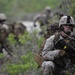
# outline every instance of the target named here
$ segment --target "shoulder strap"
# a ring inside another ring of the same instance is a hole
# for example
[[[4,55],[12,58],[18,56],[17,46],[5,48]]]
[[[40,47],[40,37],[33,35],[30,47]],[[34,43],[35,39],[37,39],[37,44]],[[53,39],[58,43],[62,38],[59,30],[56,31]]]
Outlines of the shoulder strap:
[[[58,40],[60,36],[60,34],[61,33],[57,32],[55,34],[54,42],[53,40],[54,44],[58,41]]]

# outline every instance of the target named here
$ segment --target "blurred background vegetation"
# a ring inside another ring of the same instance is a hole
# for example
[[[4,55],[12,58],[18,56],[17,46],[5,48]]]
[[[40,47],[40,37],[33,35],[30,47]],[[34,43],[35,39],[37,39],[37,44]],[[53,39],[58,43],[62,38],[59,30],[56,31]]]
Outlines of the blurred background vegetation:
[[[43,43],[44,38],[42,36],[39,40],[36,36],[37,31],[36,33],[35,31],[32,35],[30,35],[27,33],[26,33],[22,36],[18,37],[21,39],[19,39],[22,45],[21,46],[17,45],[16,41],[13,39],[14,35],[10,34],[9,38],[8,38],[15,50],[14,51],[14,57],[10,57],[10,60],[7,60],[7,63],[5,60],[3,63],[1,67],[0,65],[0,74],[2,73],[4,75],[23,75],[27,73],[27,75],[40,75],[40,71],[38,69],[38,65],[35,63],[34,58],[34,53],[39,51],[42,41]],[[35,14],[41,12],[46,6],[50,6],[52,10],[56,10],[59,5],[62,4],[63,8],[62,11],[67,12],[65,13],[72,15],[75,19],[75,0],[0,0],[0,13],[5,13],[7,16],[9,21],[12,20],[10,21],[21,20],[27,20],[29,19],[28,16],[32,18],[33,18]],[[1,54],[0,55],[0,61],[3,58],[5,57]]]
[[[9,20],[28,20],[26,18],[28,17],[25,15],[30,15],[32,18],[34,15],[35,14],[38,12],[41,12],[46,6],[50,6],[52,10],[57,8],[61,3],[63,7],[63,11],[66,12],[66,11],[72,15],[72,14],[75,15],[73,14],[75,10],[75,1],[73,0],[0,0],[0,12],[4,12],[8,17]],[[68,6],[68,10],[67,8]],[[71,11],[70,9],[71,7]]]
[[[13,20],[15,18],[16,19],[20,19],[24,18],[26,14],[31,13],[32,15],[36,13],[36,12],[40,12],[42,10],[47,6],[50,6],[52,9],[56,7],[60,4],[61,0],[0,0],[0,12],[4,12],[7,16],[8,14],[8,18],[12,18],[13,16]]]

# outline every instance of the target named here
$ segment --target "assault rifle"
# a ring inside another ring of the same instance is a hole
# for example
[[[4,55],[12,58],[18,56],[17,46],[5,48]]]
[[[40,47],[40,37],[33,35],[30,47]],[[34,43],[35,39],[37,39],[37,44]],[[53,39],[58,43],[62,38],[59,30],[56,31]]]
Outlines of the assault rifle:
[[[54,49],[58,49],[63,50],[65,51],[65,55],[58,57],[60,58],[55,58],[53,62],[57,65],[63,67],[65,67],[66,64],[64,60],[64,56],[68,57],[69,60],[73,60],[75,57],[75,48],[74,47],[69,44],[71,43],[66,43],[64,39],[62,39],[58,40],[55,44]],[[67,40],[66,39],[66,41],[67,41]]]
[[[13,52],[11,48],[13,47],[9,48],[11,47],[5,45],[5,43],[2,43],[2,47],[7,51],[8,55],[12,56],[12,52]]]
[[[54,48],[57,49],[64,50],[67,54],[69,57],[70,58],[74,58],[75,56],[75,48],[71,45],[69,44],[71,43],[66,43],[66,40],[62,39],[60,41],[59,39],[56,43]],[[69,41],[69,40],[68,39],[68,41]]]
[[[71,43],[66,43],[64,39],[60,39],[62,40],[58,40],[55,45],[55,49],[57,49],[64,50],[69,58],[68,62],[66,63],[64,62],[63,57],[61,57],[57,59],[54,61],[56,65],[58,65],[62,67],[64,67],[66,68],[62,71],[61,72],[62,75],[65,74],[70,74],[71,75],[75,73],[75,68],[71,60],[74,59],[75,59],[75,48],[71,45],[69,44]],[[74,40],[73,39],[73,41],[74,41]],[[60,60],[60,61],[59,62],[59,60]]]

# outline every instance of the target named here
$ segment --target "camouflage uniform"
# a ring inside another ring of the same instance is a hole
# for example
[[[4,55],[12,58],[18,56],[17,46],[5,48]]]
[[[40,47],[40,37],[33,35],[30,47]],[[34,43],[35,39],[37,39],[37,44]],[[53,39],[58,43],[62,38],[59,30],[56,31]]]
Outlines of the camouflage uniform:
[[[41,46],[39,54],[40,53],[41,54],[43,49],[46,42],[46,38],[47,39],[56,32],[59,31],[58,23],[54,23],[56,24],[53,24],[47,27],[46,31],[46,35],[45,33],[44,38],[45,38]]]
[[[54,70],[55,65],[54,64],[52,61],[53,60],[55,60],[53,59],[59,57],[59,54],[60,50],[53,50],[52,52],[52,50],[54,46],[54,45],[53,41],[55,36],[54,35],[52,36],[48,39],[47,40],[45,46],[43,50],[42,55],[44,59],[48,60],[50,61],[44,61],[42,64],[42,68],[44,72],[43,71],[43,75],[50,75],[48,74],[50,70],[51,71],[51,69]],[[53,70],[52,72],[53,74]]]
[[[5,49],[5,52],[6,50],[8,54],[11,55],[12,48],[10,44],[7,39],[7,38],[9,34],[9,29],[8,25],[4,24],[4,23],[6,20],[7,19],[5,14],[1,13],[0,14],[0,53],[3,53],[3,49]]]
[[[45,15],[46,13],[46,17],[47,21],[53,17],[52,11],[50,7],[48,5],[43,12]]]
[[[43,75],[60,75],[62,70],[64,70],[64,68],[61,67],[61,66],[57,66],[54,61],[56,59],[58,60],[58,58],[60,57],[61,50],[60,49],[54,49],[55,44],[54,44],[55,35],[50,36],[46,41],[44,48],[43,48],[43,51],[42,51],[42,57],[44,58],[45,61],[42,64],[41,66],[42,66]],[[64,59],[66,64],[70,60],[68,58],[65,57]],[[61,27],[61,25],[64,25],[64,21],[63,21],[60,23],[59,21],[59,25]],[[59,39],[66,39],[62,37],[60,34],[58,41]],[[69,25],[74,25],[74,22],[70,21],[70,23],[73,23]],[[67,22],[65,22],[65,25]],[[64,16],[64,18],[66,17]],[[71,18],[73,20],[73,19]],[[66,18],[67,18],[67,17]],[[61,18],[62,19],[62,18]],[[61,21],[61,20],[60,20]],[[62,23],[62,24],[61,24]],[[62,31],[62,30],[61,30]],[[60,61],[59,61],[60,62]]]
[[[14,38],[15,39],[17,44],[21,45],[21,42],[19,40],[19,36],[24,34],[26,30],[26,27],[20,22],[15,22],[15,24],[14,22],[12,26],[13,28],[13,34],[15,35]]]
[[[48,20],[51,18],[51,8],[50,7],[46,7],[42,13],[35,16],[34,15],[33,21],[34,19],[34,26],[36,26],[36,22],[39,22],[40,24],[40,26],[44,26],[45,24],[49,24]]]

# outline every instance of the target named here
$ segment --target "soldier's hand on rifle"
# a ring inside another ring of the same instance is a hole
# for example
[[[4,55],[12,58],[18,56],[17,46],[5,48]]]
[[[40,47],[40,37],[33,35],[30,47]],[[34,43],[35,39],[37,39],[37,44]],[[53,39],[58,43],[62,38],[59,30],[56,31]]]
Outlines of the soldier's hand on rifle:
[[[66,52],[64,50],[60,50],[59,54],[60,56],[64,56]]]

